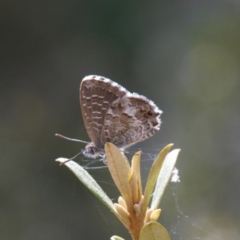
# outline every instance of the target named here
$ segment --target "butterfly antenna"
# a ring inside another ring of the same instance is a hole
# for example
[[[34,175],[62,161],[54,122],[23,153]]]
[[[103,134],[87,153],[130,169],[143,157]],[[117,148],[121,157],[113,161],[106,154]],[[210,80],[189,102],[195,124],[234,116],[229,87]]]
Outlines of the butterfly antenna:
[[[81,154],[82,154],[82,151],[79,152],[79,153],[69,159],[68,159],[65,161],[60,163],[60,166],[64,165],[65,163],[70,161],[74,159]]]
[[[70,138],[60,134],[56,133],[55,136],[62,138],[66,140],[68,140],[77,142],[86,143],[90,143],[88,142],[77,139]]]

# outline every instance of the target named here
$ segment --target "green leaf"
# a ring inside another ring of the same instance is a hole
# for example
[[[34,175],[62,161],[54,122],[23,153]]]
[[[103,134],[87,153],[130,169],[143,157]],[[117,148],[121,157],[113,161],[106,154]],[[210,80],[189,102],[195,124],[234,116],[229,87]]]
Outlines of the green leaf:
[[[109,239],[112,240],[124,240],[124,239],[118,236],[113,236]]]
[[[113,203],[111,200],[102,189],[98,184],[86,170],[75,162],[73,161],[69,161],[65,163],[64,162],[69,159],[63,158],[59,158],[55,161],[62,163],[70,169],[85,186],[102,202],[112,211],[115,213],[115,208]]]
[[[154,221],[155,222],[150,222],[144,226],[141,230],[139,240],[170,240],[170,237],[166,229],[159,223]]]
[[[144,200],[142,204],[141,211],[142,215],[143,213],[144,215],[147,208],[151,198],[153,190],[155,185],[161,168],[163,164],[165,158],[167,154],[173,145],[174,144],[170,144],[168,145],[162,149],[153,163],[149,173],[148,178],[145,189],[144,194]]]
[[[174,150],[167,154],[159,174],[155,188],[153,194],[153,196],[151,204],[151,209],[155,209],[158,208],[159,205],[164,192],[167,185],[172,174],[175,164],[177,160],[178,155],[180,151],[180,149],[174,149]]]

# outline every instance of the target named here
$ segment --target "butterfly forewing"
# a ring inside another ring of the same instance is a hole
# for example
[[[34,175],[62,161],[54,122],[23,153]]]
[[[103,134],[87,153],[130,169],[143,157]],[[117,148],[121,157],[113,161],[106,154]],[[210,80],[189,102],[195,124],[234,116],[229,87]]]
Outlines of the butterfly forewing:
[[[90,138],[93,143],[97,146],[102,143],[101,131],[104,124],[105,118],[106,113],[111,106],[112,103],[117,99],[122,97],[125,93],[125,91],[119,89],[118,85],[114,86],[112,85],[110,80],[102,77],[94,76],[89,76],[84,78],[80,86],[80,104],[83,118],[85,127]]]

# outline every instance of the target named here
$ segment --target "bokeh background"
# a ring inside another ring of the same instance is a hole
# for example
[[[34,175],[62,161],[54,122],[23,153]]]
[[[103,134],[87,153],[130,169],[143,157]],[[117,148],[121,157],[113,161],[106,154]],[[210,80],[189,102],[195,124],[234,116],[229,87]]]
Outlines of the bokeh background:
[[[0,85],[0,151],[1,155],[0,176],[0,238],[4,240],[43,240],[109,239],[113,235],[119,235],[129,240],[129,235],[110,211],[94,198],[66,167],[60,167],[54,160],[58,157],[72,157],[82,149],[85,145],[67,141],[54,137],[56,132],[72,137],[88,141],[88,137],[82,121],[78,97],[79,85],[82,78],[90,74],[102,75],[111,78],[131,91],[142,94],[153,100],[163,111],[162,119],[163,123],[160,132],[150,139],[131,148],[130,153],[140,148],[144,150],[143,162],[143,181],[145,181],[154,156],[167,143],[173,142],[176,148],[182,149],[177,165],[182,183],[170,183],[161,205],[163,213],[159,221],[167,228],[173,240],[188,240],[196,239],[211,240],[240,239],[240,114],[240,1],[235,0],[173,1],[154,1],[150,2],[126,1],[59,0],[17,1],[2,0],[0,4]],[[90,171],[115,202],[118,195],[106,168]],[[87,165],[90,161],[78,156],[76,160]]]

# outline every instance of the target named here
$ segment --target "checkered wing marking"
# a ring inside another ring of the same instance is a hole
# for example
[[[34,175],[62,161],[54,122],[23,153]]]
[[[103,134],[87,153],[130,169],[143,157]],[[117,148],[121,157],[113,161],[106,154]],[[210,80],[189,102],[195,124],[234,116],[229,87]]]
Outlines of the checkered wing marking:
[[[89,136],[91,140],[96,146],[102,146],[106,142],[102,142],[102,138],[101,134],[106,114],[111,106],[111,103],[115,101],[120,98],[126,94],[126,90],[123,88],[120,89],[118,84],[112,84],[112,81],[106,78],[97,76],[86,76],[82,81],[80,87],[80,104],[83,118],[86,129]]]
[[[117,99],[108,110],[106,114],[105,121],[103,125],[102,134],[101,132],[103,142],[111,142],[123,149],[148,138],[155,134],[160,128],[161,123],[160,118],[161,112],[156,105],[145,97],[137,94],[132,94],[129,92],[120,99]]]

